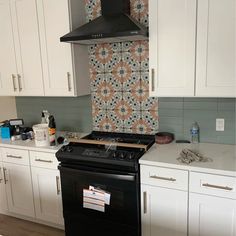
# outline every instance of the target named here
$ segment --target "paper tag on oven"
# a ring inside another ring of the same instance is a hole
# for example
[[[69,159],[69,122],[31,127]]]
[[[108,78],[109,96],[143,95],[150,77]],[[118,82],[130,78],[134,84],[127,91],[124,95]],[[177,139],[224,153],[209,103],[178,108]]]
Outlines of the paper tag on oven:
[[[104,201],[106,205],[110,205],[110,201],[111,195],[110,193],[100,189],[96,188],[93,186],[89,186],[89,190],[91,190],[101,193],[105,194],[104,195]]]
[[[93,190],[85,189],[83,191],[83,207],[103,212],[105,212],[105,203],[104,198],[105,200],[105,194],[103,193],[98,192]]]

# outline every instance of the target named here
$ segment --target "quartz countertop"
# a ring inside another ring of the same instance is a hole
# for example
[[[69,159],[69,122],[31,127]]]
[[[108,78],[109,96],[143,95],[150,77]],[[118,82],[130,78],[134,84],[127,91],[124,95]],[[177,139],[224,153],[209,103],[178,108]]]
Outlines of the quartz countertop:
[[[33,140],[28,140],[30,139],[23,141],[24,140],[19,140],[13,141],[5,139],[0,139],[0,147],[10,148],[25,149],[25,150],[38,151],[44,152],[55,153],[59,150],[62,145],[51,146],[47,146],[41,147],[35,145],[35,141]],[[78,134],[78,138],[80,138],[86,135],[85,133],[76,133]]]
[[[145,153],[139,161],[141,165],[147,165],[156,166],[194,171],[206,173],[234,176],[236,177],[236,145],[210,144],[211,143],[189,144],[180,144],[173,143],[169,144],[162,144],[164,145],[155,144]],[[211,159],[213,161],[203,162],[194,162],[187,164],[180,163],[177,159],[179,155],[184,148],[186,148],[197,151],[206,157]]]

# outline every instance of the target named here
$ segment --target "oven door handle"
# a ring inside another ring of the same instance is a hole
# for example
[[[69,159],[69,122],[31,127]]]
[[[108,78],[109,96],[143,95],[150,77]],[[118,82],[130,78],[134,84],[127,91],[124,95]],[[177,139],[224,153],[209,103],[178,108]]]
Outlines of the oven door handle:
[[[94,176],[107,178],[119,180],[128,181],[135,181],[135,174],[129,173],[131,174],[123,174],[107,173],[91,171],[82,170],[70,168],[59,166],[60,171],[61,170],[65,170],[71,172],[81,173],[83,174],[90,175]]]

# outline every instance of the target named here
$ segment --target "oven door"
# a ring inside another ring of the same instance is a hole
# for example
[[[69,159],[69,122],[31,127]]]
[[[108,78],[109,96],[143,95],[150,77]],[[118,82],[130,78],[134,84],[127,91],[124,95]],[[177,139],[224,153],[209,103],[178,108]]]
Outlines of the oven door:
[[[63,211],[65,222],[66,235],[71,236],[85,235],[88,236],[101,235],[106,236],[110,235],[117,236],[140,236],[140,218],[139,183],[139,177],[137,173],[125,173],[114,171],[103,170],[94,168],[90,168],[78,167],[74,168],[60,166],[61,181],[62,187],[63,207]],[[84,204],[86,198],[84,198],[84,190],[88,190],[91,186],[103,191],[107,193],[110,198],[110,204],[105,204],[104,211],[99,211],[95,209],[88,209]]]

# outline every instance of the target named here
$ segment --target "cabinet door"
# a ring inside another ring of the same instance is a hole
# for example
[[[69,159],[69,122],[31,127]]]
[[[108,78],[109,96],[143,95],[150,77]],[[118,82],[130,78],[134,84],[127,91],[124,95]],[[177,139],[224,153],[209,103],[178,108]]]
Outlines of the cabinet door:
[[[34,167],[33,166],[32,171],[33,186],[34,192],[35,206],[36,214],[36,218],[46,221],[58,224],[63,224],[62,209],[61,188],[60,184],[59,171],[57,170],[52,170]]]
[[[189,235],[192,236],[236,236],[236,200],[229,199],[210,196],[190,193],[189,200],[190,200],[189,205]]]
[[[236,0],[198,0],[198,17],[197,50],[196,84],[197,88],[196,93],[197,96],[222,97],[236,97]]]
[[[7,206],[6,191],[5,187],[5,183],[4,172],[3,165],[0,161],[0,213],[4,214],[5,213],[6,213],[8,208]]]
[[[142,204],[142,236],[187,236],[187,213],[188,197],[188,193],[183,191],[176,190],[149,186],[143,184],[141,188],[142,192],[141,200]]]
[[[38,21],[36,4],[35,0],[10,0],[11,4],[12,17],[13,29],[15,44],[16,53],[17,69],[18,72],[17,77],[18,86],[19,86],[20,95],[25,96],[37,96],[44,95],[43,86],[43,79],[41,59],[40,48],[40,44],[38,28]]]
[[[9,0],[0,0],[0,27],[1,31],[0,44],[0,95],[16,95],[18,94],[18,90],[16,82],[16,77],[17,73],[15,57],[14,42],[13,38],[12,23],[11,17],[10,4]]]
[[[170,0],[149,0],[149,51],[150,91],[151,96],[168,97],[179,96],[194,96],[195,66],[195,47],[196,25],[196,0],[180,0],[176,1]]]
[[[10,212],[14,213],[31,217],[35,217],[34,208],[33,196],[32,185],[30,167],[16,164],[8,163],[3,163],[4,169],[5,167],[6,183],[6,187],[7,199],[9,211]]]
[[[70,25],[69,18],[70,20],[68,5],[68,0],[37,0],[38,11],[39,13],[40,37],[42,46],[43,68],[45,76],[44,80],[45,88],[45,96],[75,96],[73,72],[71,44],[65,43],[60,42],[60,37],[69,32],[70,30]]]

